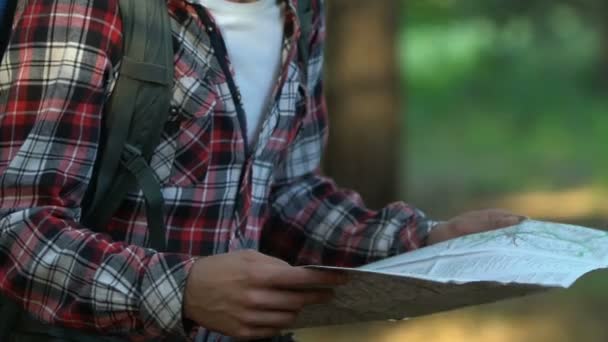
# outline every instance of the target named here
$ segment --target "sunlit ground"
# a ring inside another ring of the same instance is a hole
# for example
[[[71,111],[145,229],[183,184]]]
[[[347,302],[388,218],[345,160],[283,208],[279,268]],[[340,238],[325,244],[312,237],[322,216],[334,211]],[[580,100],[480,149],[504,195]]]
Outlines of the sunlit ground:
[[[332,330],[319,330],[302,332],[299,336],[299,341],[369,341],[390,342],[394,341],[415,342],[514,342],[524,342],[549,341],[560,342],[583,341],[606,341],[607,336],[602,330],[602,326],[599,321],[595,324],[586,321],[582,326],[566,318],[546,316],[526,317],[489,317],[485,315],[470,314],[466,312],[458,312],[452,314],[440,315],[403,324],[377,324],[366,327],[349,327]]]

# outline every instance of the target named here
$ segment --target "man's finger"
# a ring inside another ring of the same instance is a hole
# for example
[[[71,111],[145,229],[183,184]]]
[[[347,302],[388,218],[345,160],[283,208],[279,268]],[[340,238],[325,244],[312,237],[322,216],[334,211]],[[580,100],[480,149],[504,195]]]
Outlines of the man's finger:
[[[504,217],[503,220],[505,221],[501,222],[505,225],[503,226],[509,226],[518,224],[525,220],[526,220],[526,218],[522,216],[512,215],[513,216]]]
[[[268,264],[278,266],[289,266],[289,264],[283,260],[266,255],[254,250],[244,250],[236,253],[240,253],[244,259],[253,262],[257,264]]]
[[[300,311],[303,307],[308,305],[325,303],[331,300],[334,296],[333,291],[328,289],[302,290],[295,291],[271,289],[255,289],[247,292],[243,294],[246,306],[257,309],[287,311]]]
[[[487,214],[488,229],[496,229],[510,226],[518,224],[524,220],[525,220],[525,217],[506,212],[497,211],[489,212]]]
[[[255,339],[267,338],[279,335],[280,333],[280,329],[267,327],[250,327],[244,326],[236,331],[238,332],[232,336],[238,341],[249,341]]]

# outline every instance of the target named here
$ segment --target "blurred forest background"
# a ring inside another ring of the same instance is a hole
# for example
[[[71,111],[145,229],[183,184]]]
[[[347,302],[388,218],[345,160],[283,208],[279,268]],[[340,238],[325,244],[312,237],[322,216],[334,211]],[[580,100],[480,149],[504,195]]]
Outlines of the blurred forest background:
[[[502,207],[536,218],[606,228],[608,223],[608,95],[608,0],[386,0],[328,0],[328,46],[326,66],[326,89],[332,126],[325,170],[343,185],[360,191],[371,206],[376,207],[395,199],[405,200],[425,210],[430,216],[445,219],[467,210],[485,207]],[[608,330],[604,318],[608,312],[608,274],[601,272],[586,277],[569,290],[446,313],[400,323],[379,323],[298,331],[301,341],[448,341],[452,342],[555,341],[608,341]]]

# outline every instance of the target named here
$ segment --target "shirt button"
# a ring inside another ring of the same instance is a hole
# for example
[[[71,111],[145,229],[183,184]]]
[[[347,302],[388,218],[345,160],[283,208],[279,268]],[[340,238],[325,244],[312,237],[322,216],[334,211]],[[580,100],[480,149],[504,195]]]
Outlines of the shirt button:
[[[207,32],[211,33],[212,31],[213,33],[213,27],[211,26],[207,26]]]

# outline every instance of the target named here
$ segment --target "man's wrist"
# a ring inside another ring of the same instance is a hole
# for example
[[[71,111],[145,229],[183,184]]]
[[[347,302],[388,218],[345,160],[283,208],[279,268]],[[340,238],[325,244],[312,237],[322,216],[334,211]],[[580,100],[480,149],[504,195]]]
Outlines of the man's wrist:
[[[196,258],[183,254],[157,253],[149,264],[147,271],[147,275],[142,282],[141,293],[145,294],[140,305],[140,315],[143,322],[147,323],[146,329],[148,335],[156,337],[162,335],[187,337],[190,333],[184,328],[183,309],[186,281]]]
[[[423,222],[424,228],[423,226],[424,231],[423,246],[426,246],[434,243],[435,241],[436,240],[432,237],[437,233],[435,233],[440,226],[446,222],[447,221],[438,220],[434,220],[428,219]]]

